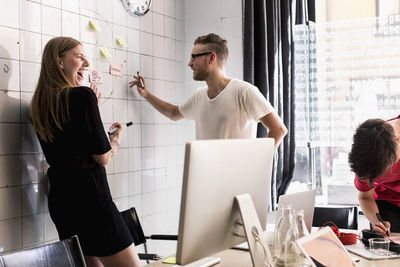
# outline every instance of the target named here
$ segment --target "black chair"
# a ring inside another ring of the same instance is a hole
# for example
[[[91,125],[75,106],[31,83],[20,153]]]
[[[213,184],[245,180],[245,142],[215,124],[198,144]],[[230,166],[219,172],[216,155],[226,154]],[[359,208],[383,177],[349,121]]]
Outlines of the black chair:
[[[77,235],[72,237],[72,238],[64,240],[47,245],[31,249],[0,255],[0,267],[25,267],[29,266],[36,267],[48,267],[52,266],[63,267],[86,267],[86,265]]]
[[[176,235],[165,235],[155,234],[147,236],[144,233],[140,223],[139,218],[134,207],[130,208],[130,209],[120,212],[121,215],[124,219],[126,223],[133,238],[135,246],[143,244],[145,253],[138,253],[139,259],[147,261],[148,264],[150,260],[157,260],[162,259],[160,255],[148,253],[147,243],[147,239],[160,240],[169,240],[176,241],[179,237]]]
[[[335,206],[326,206],[324,207],[315,207],[312,226],[317,227],[321,227],[325,222],[330,221],[334,222],[338,228],[346,229],[350,229],[357,230],[358,228],[358,206],[345,206],[341,207]]]

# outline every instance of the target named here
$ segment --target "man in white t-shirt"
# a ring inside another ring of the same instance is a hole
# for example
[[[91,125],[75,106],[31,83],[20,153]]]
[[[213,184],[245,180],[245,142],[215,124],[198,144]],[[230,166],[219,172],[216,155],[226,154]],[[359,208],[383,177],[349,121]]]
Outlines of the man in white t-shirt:
[[[146,90],[145,82],[142,76],[133,76],[136,80],[129,82],[131,88],[136,85],[139,93],[155,108],[164,115],[173,120],[179,120],[184,118],[194,120],[196,128],[196,139],[254,138],[256,137],[256,128],[259,121],[268,129],[268,137],[275,138],[275,149],[280,143],[287,132],[286,127],[271,105],[254,85],[240,80],[227,77],[225,73],[225,66],[228,56],[227,41],[215,34],[211,33],[195,40],[188,66],[193,70],[193,79],[197,81],[205,81],[207,86],[196,91],[184,104],[177,106],[166,102],[158,98]]]

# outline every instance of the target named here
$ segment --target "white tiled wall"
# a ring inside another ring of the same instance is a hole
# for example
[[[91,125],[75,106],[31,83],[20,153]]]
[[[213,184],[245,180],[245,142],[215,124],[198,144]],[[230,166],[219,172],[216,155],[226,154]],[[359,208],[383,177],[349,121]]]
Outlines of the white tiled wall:
[[[115,121],[125,122],[134,121],[133,126],[125,129],[119,154],[107,168],[108,179],[115,202],[121,211],[135,205],[140,217],[145,233],[177,233],[184,150],[185,142],[194,138],[194,123],[184,120],[177,123],[169,120],[156,111],[133,90],[127,87],[131,76],[138,70],[145,76],[149,90],[167,101],[177,104],[181,103],[201,84],[192,82],[192,74],[187,65],[193,41],[198,36],[213,31],[228,39],[231,55],[228,61],[227,74],[233,77],[242,78],[241,0],[153,0],[152,10],[142,18],[130,16],[124,10],[120,0],[0,0],[0,252],[11,251],[54,242],[59,238],[48,213],[46,192],[48,185],[45,175],[47,165],[29,120],[29,105],[39,74],[42,50],[49,39],[56,36],[71,36],[81,41],[93,68],[104,72],[104,83],[99,85],[103,98],[99,107],[105,128]],[[176,242],[166,246],[165,242],[149,242],[150,249],[163,255],[174,254]],[[108,75],[109,62],[123,64],[123,77]],[[103,59],[98,52],[101,46],[108,46],[113,59]],[[102,31],[96,33],[89,28],[89,20],[96,20]],[[115,43],[115,36],[123,36],[128,45],[125,49]]]
[[[234,77],[239,79],[243,79],[243,51],[242,46],[243,42],[242,35],[242,23],[243,19],[242,10],[242,0],[185,0],[185,12],[184,16],[186,45],[185,48],[184,61],[187,61],[192,49],[194,40],[199,36],[213,32],[219,35],[228,41],[229,55],[226,67],[226,74],[230,77]],[[186,67],[185,71],[186,83],[186,87],[199,86],[201,83],[190,80],[192,73],[190,69]]]

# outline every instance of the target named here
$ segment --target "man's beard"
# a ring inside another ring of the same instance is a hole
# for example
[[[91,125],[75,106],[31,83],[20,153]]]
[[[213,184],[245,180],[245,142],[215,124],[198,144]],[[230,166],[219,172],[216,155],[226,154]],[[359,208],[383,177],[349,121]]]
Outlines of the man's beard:
[[[198,70],[193,73],[193,79],[196,81],[203,81],[209,76],[209,72],[202,70]]]

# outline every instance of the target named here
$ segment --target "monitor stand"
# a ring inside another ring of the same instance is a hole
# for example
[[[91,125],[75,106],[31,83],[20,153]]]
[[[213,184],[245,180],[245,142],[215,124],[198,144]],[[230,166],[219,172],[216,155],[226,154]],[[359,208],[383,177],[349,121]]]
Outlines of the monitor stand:
[[[248,194],[235,195],[235,199],[238,205],[249,249],[253,265],[253,267],[260,267],[273,266],[273,260],[266,242],[266,236],[264,232],[261,227],[260,222],[253,203],[251,196]]]
[[[208,267],[213,266],[221,262],[221,259],[222,258],[209,256],[210,257],[205,257],[196,261],[189,263],[185,265],[172,265],[175,267]]]

